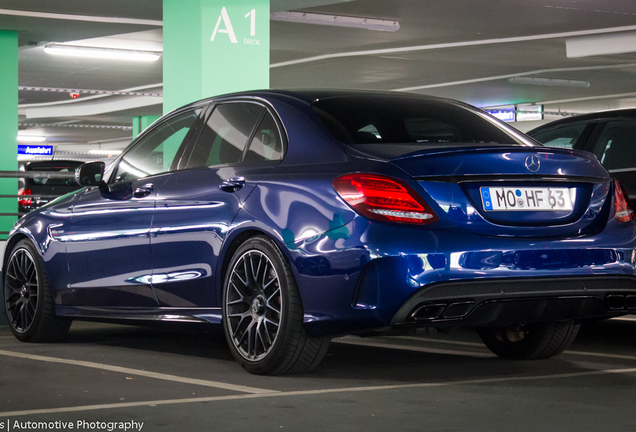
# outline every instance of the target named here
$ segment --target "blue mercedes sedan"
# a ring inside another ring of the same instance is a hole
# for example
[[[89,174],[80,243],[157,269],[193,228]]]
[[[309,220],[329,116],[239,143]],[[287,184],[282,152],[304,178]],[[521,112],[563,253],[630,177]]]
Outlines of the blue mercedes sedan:
[[[88,162],[77,169],[76,178],[83,187],[21,218],[11,231],[3,264],[4,307],[13,333],[20,341],[45,342],[63,338],[73,319],[131,323],[183,322],[222,326],[233,356],[248,371],[259,375],[309,372],[322,361],[332,336],[408,332],[416,328],[475,327],[488,348],[500,357],[518,359],[546,358],[561,352],[574,340],[581,322],[636,312],[636,224],[625,188],[608,173],[591,152],[545,147],[476,108],[456,101],[408,94],[352,91],[273,91],[264,90],[214,97],[177,109],[151,125],[106,170],[102,162]]]

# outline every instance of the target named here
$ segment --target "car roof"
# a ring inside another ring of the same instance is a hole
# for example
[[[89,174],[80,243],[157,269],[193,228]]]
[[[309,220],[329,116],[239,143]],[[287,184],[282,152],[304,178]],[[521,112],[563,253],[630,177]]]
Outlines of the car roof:
[[[283,100],[291,98],[304,103],[310,104],[318,100],[322,100],[331,98],[352,97],[370,97],[375,98],[386,97],[398,99],[413,98],[451,103],[462,104],[461,102],[450,99],[412,93],[391,91],[364,90],[356,89],[298,89],[292,90],[277,89],[273,90],[256,90],[233,93],[216,96],[197,101],[182,107],[183,109],[218,100],[246,97]]]
[[[553,121],[533,129],[526,133],[530,134],[544,130],[550,129],[554,127],[566,124],[581,122],[586,121],[622,118],[636,118],[636,108],[628,108],[624,109],[618,109],[602,111],[591,113],[577,115]]]

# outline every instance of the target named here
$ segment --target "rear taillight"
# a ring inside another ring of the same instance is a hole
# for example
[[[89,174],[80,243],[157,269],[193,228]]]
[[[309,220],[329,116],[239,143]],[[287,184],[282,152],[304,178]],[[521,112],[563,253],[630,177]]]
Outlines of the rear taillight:
[[[633,210],[630,203],[629,197],[624,187],[619,181],[615,179],[614,182],[614,189],[615,194],[614,198],[615,204],[615,219],[621,222],[629,222],[634,221],[635,217]]]
[[[437,221],[438,217],[430,207],[417,193],[413,188],[403,181],[389,177],[375,174],[356,173],[341,176],[335,179],[332,183],[338,194],[358,213],[371,219],[383,221],[423,225]]]
[[[32,198],[28,197],[30,198],[18,198],[18,204],[21,206],[26,207],[30,207],[32,204]],[[21,196],[22,195],[32,195],[32,191],[29,189],[25,189],[23,188],[18,191],[17,195]]]

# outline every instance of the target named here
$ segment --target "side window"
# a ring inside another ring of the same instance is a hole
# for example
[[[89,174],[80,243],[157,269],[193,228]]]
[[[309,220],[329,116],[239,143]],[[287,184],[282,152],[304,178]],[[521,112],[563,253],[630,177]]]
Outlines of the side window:
[[[187,112],[169,120],[160,125],[141,140],[128,152],[124,156],[120,162],[115,175],[115,182],[129,181],[144,177],[169,171],[177,163],[176,156],[182,152],[188,141],[194,125],[201,109]]]
[[[580,123],[578,124],[570,125],[557,128],[535,134],[530,134],[533,138],[546,146],[562,148],[572,148],[576,143],[584,131],[588,123]]]
[[[216,106],[203,128],[187,164],[187,168],[191,168],[236,163],[241,162],[244,150],[257,122],[265,111],[264,107],[251,103],[226,103]]]
[[[274,119],[269,113],[266,113],[256,130],[245,159],[245,163],[253,163],[282,160],[283,155],[283,151],[281,139],[278,128]]]
[[[610,121],[605,126],[599,138],[594,152],[602,164],[609,170],[632,168],[636,168],[636,122],[630,121]]]

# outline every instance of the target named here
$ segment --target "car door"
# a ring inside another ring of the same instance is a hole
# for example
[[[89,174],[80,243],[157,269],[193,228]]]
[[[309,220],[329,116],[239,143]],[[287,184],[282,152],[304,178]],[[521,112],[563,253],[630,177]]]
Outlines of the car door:
[[[193,134],[201,108],[179,113],[163,121],[139,139],[117,162],[107,186],[90,188],[81,191],[73,206],[73,212],[67,236],[67,256],[70,273],[71,288],[76,306],[128,307],[152,307],[158,304],[151,286],[152,265],[149,236],[155,205],[156,191],[170,176],[170,171],[179,161]]]
[[[271,162],[282,158],[279,129],[273,130],[273,119],[264,106],[258,103],[246,102],[228,102],[216,105],[204,125],[183,171],[174,173],[158,191],[156,212],[152,226],[153,286],[161,306],[180,307],[208,307],[217,306],[215,283],[217,259],[230,224],[264,172],[271,169]],[[246,149],[250,142],[250,152]]]
[[[591,149],[606,169],[624,185],[631,200],[633,207],[636,203],[636,120],[628,119],[616,119],[607,121],[601,131],[592,149]]]

